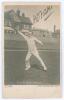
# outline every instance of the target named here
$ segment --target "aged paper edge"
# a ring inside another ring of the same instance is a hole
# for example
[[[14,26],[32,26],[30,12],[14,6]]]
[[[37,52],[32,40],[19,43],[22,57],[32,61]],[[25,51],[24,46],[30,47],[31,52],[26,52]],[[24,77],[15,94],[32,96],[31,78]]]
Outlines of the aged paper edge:
[[[12,86],[4,86],[3,89],[3,97],[6,98],[61,98],[61,89],[59,85],[57,86],[44,86],[30,85],[14,85]]]
[[[34,85],[17,85],[5,86],[4,83],[4,61],[3,64],[3,69],[2,67],[3,71],[3,92],[2,90],[3,94],[3,97],[6,98],[61,98],[62,93],[61,92],[61,84],[59,85],[40,85],[42,86]],[[32,3],[30,2],[25,3],[21,2],[16,2],[18,3],[14,2],[3,2],[2,5],[3,3],[3,7],[10,5],[21,5],[19,6],[24,5],[22,6],[27,5],[28,6],[29,5],[33,5],[31,6],[36,5],[38,6],[39,5],[50,5],[48,4],[56,5],[60,5],[60,2],[46,2],[42,3],[38,2],[33,3],[32,1]],[[3,58],[4,59],[4,50],[3,49],[4,45],[3,41],[4,39],[4,31],[2,37],[3,35],[2,39],[3,38],[2,42],[3,44],[2,48],[3,52],[2,50],[3,53],[2,59]],[[4,21],[2,24],[2,29],[4,29],[3,25],[4,27]],[[61,72],[60,73],[60,82],[61,80]],[[2,14],[2,17],[5,17],[3,15],[5,14]],[[61,67],[60,70],[61,71]]]

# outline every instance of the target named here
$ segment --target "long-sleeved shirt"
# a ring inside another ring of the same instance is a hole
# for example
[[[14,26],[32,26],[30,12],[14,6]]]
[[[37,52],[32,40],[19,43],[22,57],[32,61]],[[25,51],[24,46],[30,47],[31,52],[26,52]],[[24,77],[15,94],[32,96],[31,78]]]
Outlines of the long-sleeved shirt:
[[[35,41],[41,44],[43,43],[35,37],[34,36],[30,36],[30,37],[25,35],[21,32],[18,31],[19,34],[22,35],[27,42],[28,46],[28,51],[34,54],[35,53],[39,53],[37,52],[37,48],[35,42]]]

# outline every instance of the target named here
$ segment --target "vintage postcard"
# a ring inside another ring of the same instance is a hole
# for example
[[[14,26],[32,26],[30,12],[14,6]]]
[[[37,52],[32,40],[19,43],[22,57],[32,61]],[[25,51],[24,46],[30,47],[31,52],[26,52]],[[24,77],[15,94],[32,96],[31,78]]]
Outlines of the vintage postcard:
[[[48,98],[61,97],[61,80],[60,73],[61,75],[60,56],[60,3],[56,2],[38,3],[25,3],[19,2],[17,3],[4,3],[3,6],[3,19],[4,42],[4,67],[3,76],[4,80],[3,85],[3,97],[14,98]]]

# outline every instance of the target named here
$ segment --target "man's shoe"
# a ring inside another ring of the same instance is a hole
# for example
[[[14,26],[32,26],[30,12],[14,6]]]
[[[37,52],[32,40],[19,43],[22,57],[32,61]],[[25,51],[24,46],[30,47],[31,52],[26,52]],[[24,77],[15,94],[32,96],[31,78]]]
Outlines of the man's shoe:
[[[30,68],[31,67],[26,67],[25,70],[29,70]]]
[[[47,67],[43,67],[45,68],[42,70],[47,71]]]

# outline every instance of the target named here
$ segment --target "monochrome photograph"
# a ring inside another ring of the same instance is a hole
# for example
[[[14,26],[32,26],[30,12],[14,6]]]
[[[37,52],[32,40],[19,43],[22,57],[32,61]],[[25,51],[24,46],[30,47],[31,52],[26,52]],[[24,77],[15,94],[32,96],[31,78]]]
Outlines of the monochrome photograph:
[[[4,68],[4,87],[8,87],[12,88],[14,86],[27,86],[28,84],[28,88],[30,86],[37,86],[41,88],[43,85],[45,90],[46,85],[48,87],[52,86],[51,87],[51,88],[55,86],[59,86],[59,92],[60,90],[60,3],[17,3],[19,4],[15,3],[4,3],[3,10],[4,23],[3,27],[4,31]],[[61,94],[57,92],[57,96],[59,96]],[[6,88],[3,90],[6,91]],[[6,94],[5,92],[4,94]],[[46,95],[45,97],[47,97]]]

